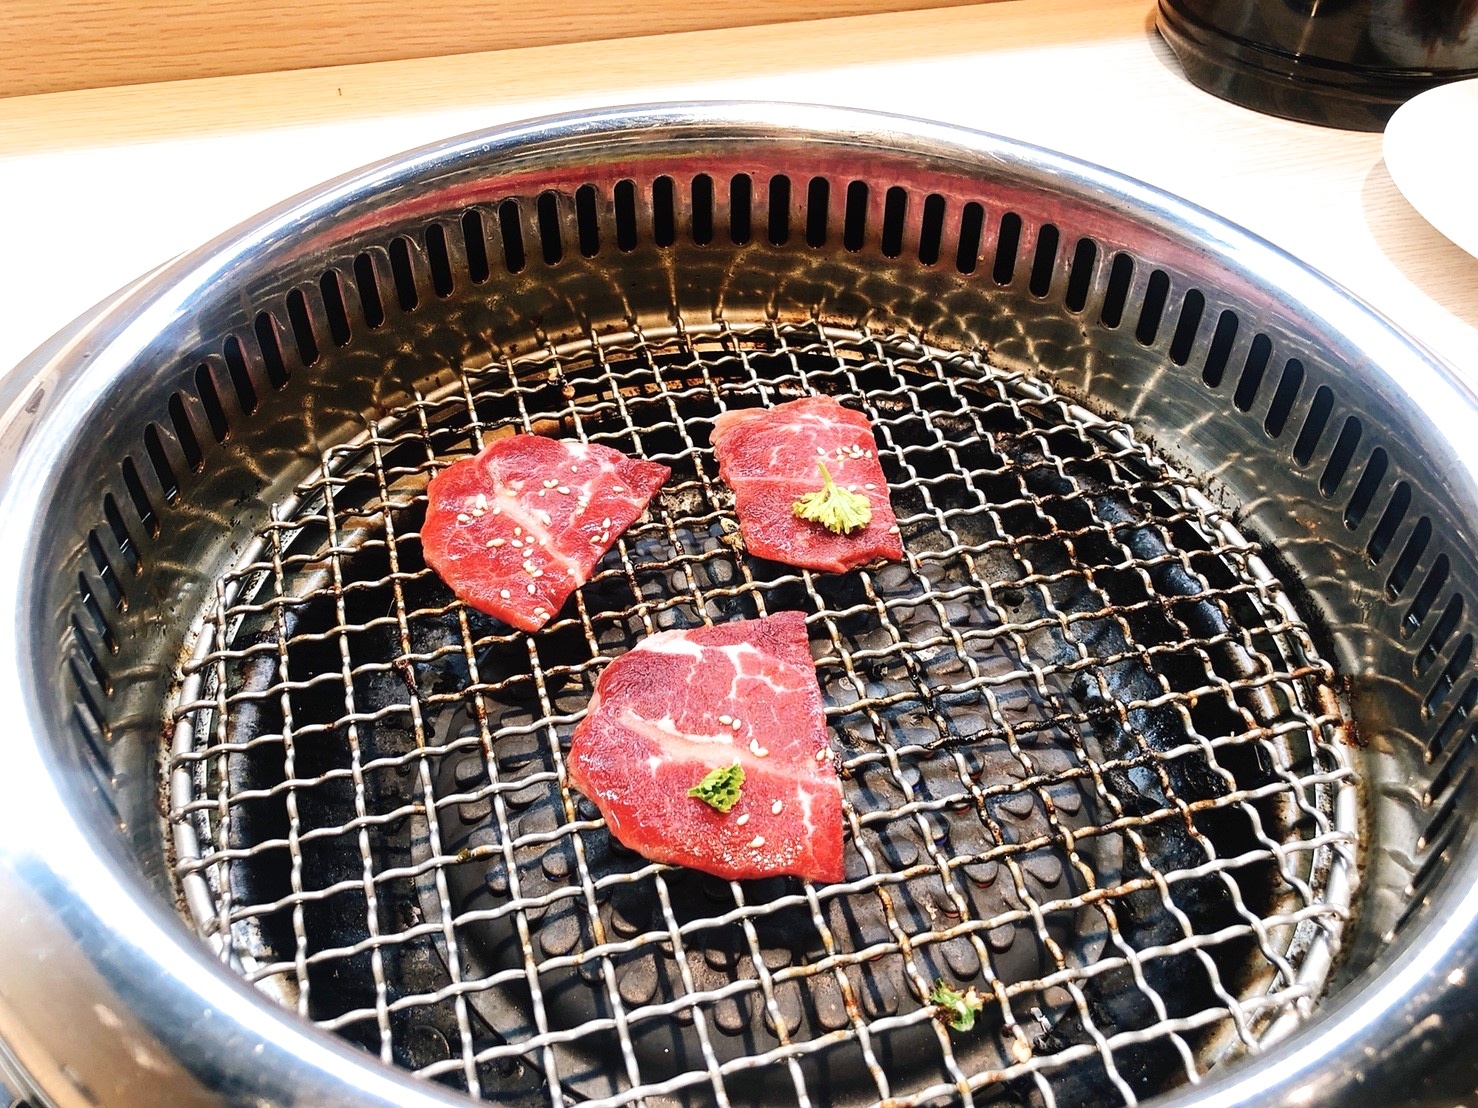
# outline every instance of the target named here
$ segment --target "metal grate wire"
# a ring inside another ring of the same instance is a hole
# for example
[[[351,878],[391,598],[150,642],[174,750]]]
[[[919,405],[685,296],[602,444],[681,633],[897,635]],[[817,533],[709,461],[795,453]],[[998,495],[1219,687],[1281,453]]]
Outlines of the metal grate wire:
[[[1284,588],[1224,513],[1128,430],[1079,409],[1038,379],[902,336],[803,324],[683,326],[658,334],[630,331],[514,357],[498,356],[322,453],[321,469],[273,513],[217,589],[170,717],[176,736],[167,768],[180,888],[201,935],[248,979],[310,1019],[421,1075],[493,1099],[589,1103],[982,1102],[1130,1104],[1277,1037],[1312,1008],[1335,955],[1355,876],[1354,785],[1333,678]],[[562,756],[600,667],[651,633],[786,609],[805,611],[849,804],[846,882],[723,883],[642,860],[612,845],[593,806],[568,786]],[[527,637],[459,604],[423,564],[416,534],[431,473],[513,429],[598,441],[672,466],[674,479],[549,628]],[[870,416],[908,553],[906,563],[836,576],[794,570],[743,555],[707,440],[720,410],[830,392]],[[981,990],[988,1005],[973,1033],[948,1030],[926,999],[939,979]]]

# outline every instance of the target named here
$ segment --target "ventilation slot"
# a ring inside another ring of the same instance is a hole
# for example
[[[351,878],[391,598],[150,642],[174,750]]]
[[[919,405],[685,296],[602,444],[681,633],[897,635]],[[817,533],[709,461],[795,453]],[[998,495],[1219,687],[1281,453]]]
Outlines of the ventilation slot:
[[[383,325],[386,317],[372,258],[368,253],[361,253],[355,258],[354,271],[357,292],[366,324],[369,328],[374,329]]]
[[[223,443],[229,438],[229,423],[219,395],[213,375],[208,364],[203,363],[197,367],[194,377],[195,385],[212,434],[218,443]]]
[[[1433,858],[1438,857],[1448,844],[1445,840],[1448,832],[1451,819],[1458,807],[1458,800],[1465,790],[1459,787],[1451,790],[1437,807],[1419,839],[1417,845],[1418,851],[1433,851]],[[1413,880],[1413,889],[1427,885],[1426,864]],[[1462,781],[1465,784],[1469,776],[1470,767],[1465,766]]]
[[[712,177],[701,174],[693,179],[691,188],[692,206],[692,234],[694,243],[698,245],[709,245],[714,239],[714,189]]]
[[[502,202],[498,207],[498,221],[504,259],[504,267],[511,273],[519,273],[525,268],[527,260],[524,244],[520,209],[517,201],[509,199]]]
[[[1367,544],[1366,553],[1373,566],[1378,565],[1383,559],[1410,506],[1412,496],[1410,487],[1406,481],[1400,481],[1394,488],[1390,499],[1380,519]]]
[[[1397,562],[1393,567],[1387,581],[1386,590],[1391,599],[1399,597],[1408,584],[1415,569],[1430,540],[1432,528],[1429,518],[1423,516],[1416,524]]]
[[[1239,318],[1232,310],[1224,310],[1219,316],[1208,350],[1202,373],[1203,382],[1209,387],[1216,388],[1221,385],[1239,327]]]
[[[98,575],[98,579],[114,608],[120,611],[127,611],[127,605],[112,564],[108,559],[95,529],[88,532],[86,545]]]
[[[300,290],[294,289],[288,295],[286,300],[289,323],[299,357],[299,363],[304,366],[312,365],[318,358],[319,348],[313,329],[305,296]]]
[[[946,202],[943,196],[936,194],[929,194],[925,199],[922,210],[918,256],[919,263],[928,266],[933,266],[939,262],[946,211]]]
[[[1415,595],[1401,624],[1400,633],[1402,638],[1409,638],[1417,632],[1429,614],[1448,578],[1450,570],[1450,563],[1446,554],[1440,554],[1435,560],[1425,579]]]
[[[485,227],[480,213],[474,209],[469,209],[462,214],[460,221],[469,279],[475,284],[481,284],[487,281],[491,274],[491,270],[487,246]]]
[[[1168,356],[1173,363],[1180,366],[1185,366],[1189,360],[1205,309],[1205,296],[1199,289],[1189,289],[1183,299],[1178,321],[1169,349]]]
[[[1100,314],[1100,322],[1107,327],[1116,328],[1121,324],[1133,275],[1134,265],[1133,260],[1128,254],[1118,253],[1114,257],[1110,267],[1109,277]]]
[[[969,274],[974,272],[979,262],[985,219],[985,212],[983,206],[976,202],[968,202],[962,210],[959,236],[956,255],[956,268],[963,274]]]
[[[1135,333],[1137,340],[1143,345],[1148,346],[1153,344],[1158,334],[1169,292],[1169,276],[1159,269],[1151,272]]]
[[[1275,438],[1281,436],[1296,403],[1305,378],[1305,372],[1302,361],[1292,357],[1285,364],[1272,400],[1264,420],[1264,428],[1268,435]]]
[[[440,298],[450,297],[454,290],[454,279],[452,263],[445,231],[440,223],[430,223],[426,229],[424,239],[426,256],[431,276],[433,292]]]
[[[330,269],[322,275],[319,284],[320,293],[322,297],[331,340],[339,347],[347,346],[351,340],[351,329],[338,273]]]
[[[1332,498],[1338,490],[1348,470],[1362,436],[1363,426],[1357,417],[1350,416],[1346,420],[1337,439],[1320,480],[1320,491],[1327,498]]]
[[[823,247],[827,240],[827,226],[829,214],[829,183],[826,178],[818,176],[811,179],[807,189],[805,242],[812,247]]]
[[[175,437],[182,451],[188,468],[193,472],[199,472],[203,463],[203,453],[188,415],[182,396],[178,393],[172,393],[168,402],[167,410]]]
[[[1069,311],[1076,313],[1081,312],[1086,305],[1098,256],[1097,246],[1091,239],[1083,238],[1076,245],[1069,272],[1069,278],[1064,300],[1065,305]]]
[[[67,669],[85,717],[79,720],[84,732],[88,734],[90,744],[110,742],[112,737],[111,729],[93,691],[93,683],[86,678],[78,667],[75,656],[67,659]],[[97,751],[100,757],[102,751]]]
[[[863,181],[852,181],[847,188],[844,214],[843,245],[846,250],[854,252],[861,250],[865,239],[869,193],[868,186]]]
[[[419,303],[419,296],[416,284],[410,242],[403,236],[397,236],[389,245],[389,254],[393,282],[399,307],[405,312],[415,311]]]
[[[1028,284],[1028,288],[1031,294],[1039,298],[1044,298],[1049,294],[1056,266],[1056,258],[1060,237],[1058,229],[1053,224],[1043,224],[1038,231],[1038,237]]]
[[[1388,468],[1388,456],[1382,447],[1375,447],[1351,496],[1344,513],[1344,522],[1348,529],[1354,530],[1359,527],[1370,507]]]
[[[730,183],[730,239],[736,245],[746,245],[752,238],[752,211],[753,189],[751,178],[745,174],[738,174],[733,177]]]
[[[652,186],[653,240],[656,245],[664,248],[672,246],[676,240],[676,221],[675,188],[672,178],[664,175],[655,179]]]
[[[1414,660],[1413,671],[1415,675],[1420,676],[1431,666],[1452,635],[1461,619],[1465,608],[1465,602],[1462,594],[1455,594],[1450,599],[1423,647]]]
[[[998,285],[1009,285],[1014,276],[1023,223],[1021,217],[1012,211],[1003,214],[999,226],[995,258],[992,273],[993,278]]]
[[[85,611],[92,620],[98,636],[109,654],[116,655],[119,649],[117,639],[100,606],[94,591],[85,575],[78,573],[79,596]]]
[[[557,194],[552,191],[545,191],[538,197],[535,207],[542,258],[547,265],[556,265],[562,260],[564,252],[560,222],[560,217]]]
[[[171,504],[179,500],[179,488],[178,481],[160,435],[156,424],[150,422],[145,428],[143,436],[146,454],[166,502]]]
[[[226,339],[223,345],[223,355],[239,406],[244,414],[252,416],[258,409],[258,395],[246,361],[244,348],[238,338],[231,336]]]
[[[74,645],[86,664],[99,689],[107,696],[111,697],[112,692],[111,680],[101,661],[98,651],[88,637],[77,617],[73,615],[70,622]]]
[[[125,457],[120,468],[126,490],[140,520],[150,537],[157,537],[160,532],[159,520],[145,491],[136,466],[131,457]]]
[[[1293,449],[1293,458],[1299,465],[1307,465],[1312,458],[1332,414],[1334,400],[1332,392],[1327,386],[1320,386],[1315,392],[1302,428]]]
[[[1448,748],[1454,735],[1459,731],[1478,703],[1478,678],[1469,681],[1460,698],[1456,701],[1441,725],[1433,734],[1425,746],[1427,762],[1433,762]]]
[[[127,528],[113,493],[106,493],[103,498],[103,513],[125,565],[131,574],[136,575],[142,571],[142,563],[135,544]]]
[[[770,179],[768,194],[768,215],[767,230],[769,242],[774,245],[783,245],[788,241],[790,232],[790,207],[791,183],[787,176],[777,174]]]
[[[1429,804],[1444,795],[1460,773],[1464,774],[1464,784],[1471,764],[1475,742],[1478,738],[1478,729],[1470,728],[1465,734],[1463,740],[1453,748],[1452,752],[1438,768],[1429,785],[1424,797],[1425,802]]]
[[[597,203],[597,191],[593,185],[586,184],[577,190],[575,196],[575,207],[578,248],[582,256],[589,258],[598,255],[600,246],[599,221]]]
[[[289,374],[283,356],[275,320],[270,313],[262,312],[255,318],[254,333],[261,353],[263,365],[268,382],[274,389],[279,390],[285,387],[289,380]]]
[[[1272,343],[1268,336],[1259,333],[1254,338],[1248,349],[1245,361],[1233,397],[1233,402],[1237,409],[1244,412],[1250,411],[1256,401],[1257,395],[1260,390],[1272,352]]]
[[[1471,660],[1473,651],[1473,635],[1465,635],[1456,648],[1450,661],[1444,668],[1423,702],[1422,708],[1424,714],[1431,715],[1441,704]]]
[[[613,193],[617,248],[623,252],[629,252],[636,247],[638,240],[638,227],[636,205],[636,187],[632,180],[626,179],[616,183]]]
[[[881,250],[886,257],[895,258],[901,255],[903,246],[903,235],[907,212],[907,191],[899,186],[893,186],[888,189],[885,195],[881,239]]]

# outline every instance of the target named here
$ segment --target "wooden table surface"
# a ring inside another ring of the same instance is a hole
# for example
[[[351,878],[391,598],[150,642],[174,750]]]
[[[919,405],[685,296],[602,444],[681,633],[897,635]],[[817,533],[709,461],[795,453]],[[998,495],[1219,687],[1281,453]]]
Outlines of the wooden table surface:
[[[1268,117],[1215,99],[1191,87],[1155,31],[1147,0],[1007,0],[997,3],[245,76],[225,77],[0,99],[0,197],[6,208],[0,266],[0,373],[116,288],[283,198],[344,171],[410,147],[485,126],[544,113],[635,102],[722,98],[830,103],[930,117],[1035,142],[1109,167],[1185,197],[1268,238],[1357,293],[1478,384],[1478,262],[1434,230],[1404,201],[1383,164],[1380,135],[1329,130]]]

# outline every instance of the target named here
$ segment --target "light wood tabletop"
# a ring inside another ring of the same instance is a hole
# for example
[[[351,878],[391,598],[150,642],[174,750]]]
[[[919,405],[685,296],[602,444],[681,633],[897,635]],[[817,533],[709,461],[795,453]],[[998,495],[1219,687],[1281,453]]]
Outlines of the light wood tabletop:
[[[1182,196],[1262,235],[1359,294],[1478,384],[1478,260],[1446,240],[1407,204],[1384,167],[1380,135],[1338,131],[1272,118],[1218,100],[1191,87],[1153,28],[1152,6],[1143,0],[1006,0],[996,3],[541,46],[449,56],[0,98],[0,197],[6,206],[4,264],[0,266],[0,370],[8,369],[67,322],[130,280],[293,193],[380,157],[462,132],[538,114],[626,103],[699,99],[760,99],[838,104],[928,117],[1023,139],[1107,166]]]

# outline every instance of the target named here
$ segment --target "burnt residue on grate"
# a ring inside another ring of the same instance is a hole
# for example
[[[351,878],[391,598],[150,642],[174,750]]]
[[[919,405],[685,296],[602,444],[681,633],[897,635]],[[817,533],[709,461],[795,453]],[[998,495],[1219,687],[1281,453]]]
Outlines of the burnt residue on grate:
[[[690,1104],[931,1102],[1130,1103],[1200,1075],[1318,997],[1322,968],[1303,959],[1318,935],[1333,941],[1347,910],[1321,884],[1333,852],[1353,853],[1353,829],[1335,825],[1333,796],[1352,782],[1338,745],[1333,676],[1259,552],[1189,482],[1118,427],[1083,412],[1037,381],[902,338],[810,324],[626,334],[490,364],[325,453],[321,474],[278,510],[221,588],[173,717],[195,740],[173,759],[172,819],[192,827],[201,850],[178,861],[181,881],[209,894],[197,926],[244,975],[321,1025],[425,1076],[501,1101]],[[645,861],[612,841],[592,804],[569,787],[562,756],[602,665],[656,630],[745,618],[784,609],[805,611],[847,802],[846,881],[829,887],[788,879],[735,883]],[[521,429],[598,441],[672,466],[673,480],[557,619],[530,637],[465,608],[424,565],[417,538],[429,475],[495,435]],[[732,540],[733,510],[707,445],[717,413],[814,392],[832,393],[873,419],[908,561],[842,575],[816,575],[747,556]],[[974,1030],[949,1030],[927,998],[939,980],[986,998]]]

